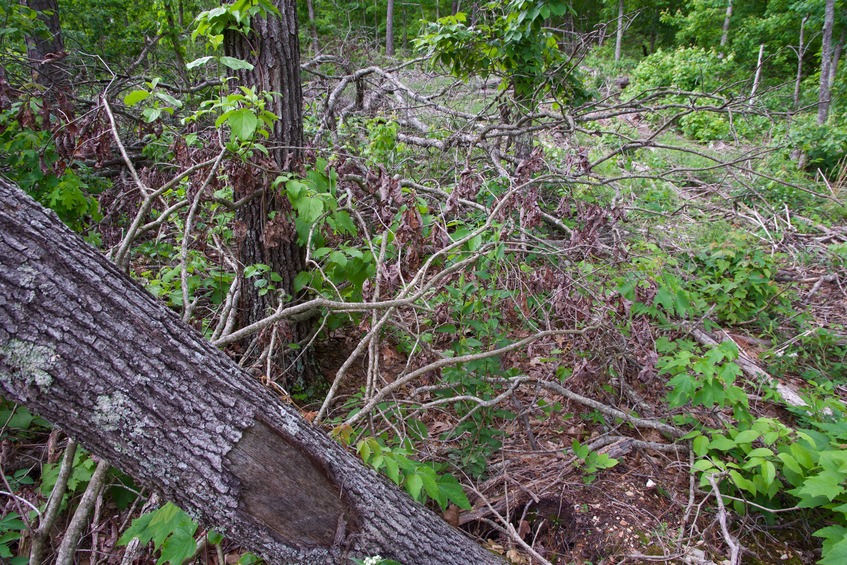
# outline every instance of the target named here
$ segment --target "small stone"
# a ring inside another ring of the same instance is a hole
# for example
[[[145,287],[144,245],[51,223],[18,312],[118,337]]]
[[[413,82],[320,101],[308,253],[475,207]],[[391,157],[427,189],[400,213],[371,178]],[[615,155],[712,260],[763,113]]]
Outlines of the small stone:
[[[783,554],[780,556],[780,560],[787,560],[789,559],[789,555],[787,554]]]
[[[652,479],[648,479],[645,486],[649,489],[653,488],[657,485],[656,484]]]

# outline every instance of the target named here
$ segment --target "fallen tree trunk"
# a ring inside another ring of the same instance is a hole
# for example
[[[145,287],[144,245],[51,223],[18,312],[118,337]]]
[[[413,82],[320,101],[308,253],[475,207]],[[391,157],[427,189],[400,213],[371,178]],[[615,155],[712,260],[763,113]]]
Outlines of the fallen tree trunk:
[[[214,527],[273,563],[349,563],[349,556],[379,555],[408,564],[482,564],[502,562],[370,470],[338,444],[302,419],[292,407],[280,403],[259,383],[104,258],[21,191],[0,179],[0,391],[56,424],[92,452],[162,493],[207,526]]]

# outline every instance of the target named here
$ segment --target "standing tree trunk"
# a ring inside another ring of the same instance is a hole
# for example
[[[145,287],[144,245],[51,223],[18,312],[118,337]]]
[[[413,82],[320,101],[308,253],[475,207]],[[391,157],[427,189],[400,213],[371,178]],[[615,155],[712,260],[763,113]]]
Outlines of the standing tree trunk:
[[[732,0],[727,0],[727,6],[726,10],[725,17],[722,29],[722,33],[720,41],[720,45],[721,51],[725,47],[728,41],[728,35],[733,9]]]
[[[275,93],[266,109],[279,116],[270,138],[272,166],[280,172],[302,173],[303,153],[302,93],[300,79],[300,61],[295,0],[274,0],[281,15],[253,18],[249,38],[234,30],[226,30],[224,44],[226,55],[253,63],[254,69],[235,71],[239,84],[255,88],[257,93],[270,92]],[[239,258],[242,268],[258,264],[266,265],[281,277],[276,292],[261,293],[254,279],[242,279],[241,303],[238,308],[238,327],[244,327],[264,318],[278,306],[280,294],[295,297],[294,281],[297,274],[304,269],[304,251],[298,243],[290,205],[285,195],[270,188],[275,175],[262,172],[268,168],[235,162],[231,164],[230,177],[234,187],[235,201],[261,190],[263,195],[237,210],[234,231],[239,244]],[[270,352],[283,366],[282,372],[288,374],[284,386],[306,388],[315,377],[308,350],[288,349],[280,356]],[[277,341],[283,344],[296,343],[304,345],[311,330],[310,324],[300,323],[274,327],[269,330],[279,332]],[[267,333],[259,345],[264,346],[272,340]],[[248,362],[256,358],[248,351]]]
[[[315,17],[314,0],[306,0],[309,24],[312,46],[312,54],[316,55],[319,49],[318,44],[318,38]]]
[[[257,381],[154,298],[20,190],[0,179],[0,392],[56,424],[92,452],[174,501],[206,526],[225,531],[231,539],[263,556],[269,563],[348,564],[351,556],[379,555],[406,563],[493,564],[500,561],[366,467],[345,449],[305,421],[290,405],[281,404]]]
[[[758,87],[760,83],[761,73],[763,62],[763,57],[765,45],[763,42],[760,46],[758,55],[757,64],[756,70],[752,87],[750,97],[748,101],[748,106],[752,107]]]
[[[822,125],[827,121],[831,99],[830,81],[829,82],[832,59],[832,34],[834,22],[834,0],[826,0],[825,9],[825,18],[823,31],[821,55],[820,88],[818,105],[817,124]]]
[[[802,73],[803,59],[807,48],[804,42],[804,38],[805,24],[808,19],[808,16],[804,16],[801,21],[801,24],[798,51],[797,49],[798,61],[797,72],[794,91],[793,102],[793,107],[795,111],[799,108],[800,89],[802,78]]]
[[[66,56],[60,26],[58,0],[27,0],[26,5],[38,13],[38,17],[45,26],[47,33],[43,35],[35,35],[27,37],[27,53],[33,81],[45,87],[43,98],[47,113],[58,117],[63,123],[73,119],[72,105],[69,97],[71,90],[70,76],[62,63]],[[61,119],[64,112],[66,120]]]
[[[394,46],[394,0],[387,0],[386,25],[385,47],[387,56],[393,57],[395,53]]]
[[[624,0],[619,0],[618,5],[617,30],[615,49],[615,63],[617,64],[621,57],[621,50],[623,34],[624,16]]]

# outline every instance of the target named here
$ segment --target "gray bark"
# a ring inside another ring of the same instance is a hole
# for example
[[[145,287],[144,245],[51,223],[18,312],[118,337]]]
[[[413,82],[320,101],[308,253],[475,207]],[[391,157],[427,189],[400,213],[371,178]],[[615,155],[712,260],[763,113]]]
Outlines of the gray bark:
[[[0,392],[58,425],[90,451],[165,495],[208,527],[213,527],[273,563],[335,564],[349,562],[349,556],[379,555],[412,564],[486,564],[500,561],[366,467],[341,446],[302,419],[293,407],[283,404],[244,371],[78,237],[23,192],[0,179]]]
[[[315,18],[314,0],[306,0],[307,10],[312,46],[312,54],[317,55],[319,49],[318,40]]]
[[[821,126],[827,121],[831,99],[831,93],[829,80],[832,60],[832,34],[834,22],[834,0],[826,0],[825,9],[825,17],[822,40],[821,59],[820,86],[818,106],[817,123]]]
[[[732,4],[732,0],[727,0],[727,5],[720,43],[721,48],[725,47],[728,41],[728,35],[731,19],[733,8]]]
[[[793,102],[793,107],[795,111],[799,107],[800,89],[802,78],[802,72],[803,58],[807,48],[804,42],[805,23],[808,19],[808,16],[804,16],[801,21],[801,24],[798,51],[797,49],[798,60],[797,73],[795,83]]]
[[[615,63],[619,62],[621,55],[622,40],[623,36],[624,14],[624,0],[619,0],[618,5],[617,30],[615,49]]]
[[[385,47],[387,56],[393,57],[395,53],[394,44],[395,43],[394,36],[394,0],[387,0],[386,27]]]
[[[748,101],[748,106],[752,106],[755,98],[756,92],[760,83],[761,73],[763,62],[763,57],[765,44],[760,44],[757,62],[757,66],[751,91],[750,97]]]

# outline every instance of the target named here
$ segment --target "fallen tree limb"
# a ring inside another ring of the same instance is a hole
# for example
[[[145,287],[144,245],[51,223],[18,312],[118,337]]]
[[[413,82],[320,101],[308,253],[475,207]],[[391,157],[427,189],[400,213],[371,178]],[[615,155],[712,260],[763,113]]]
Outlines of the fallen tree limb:
[[[92,452],[159,491],[206,525],[223,531],[235,542],[263,556],[270,563],[347,564],[351,556],[379,555],[406,563],[491,564],[502,562],[370,470],[317,428],[308,424],[291,406],[282,404],[253,378],[103,257],[17,188],[0,179],[0,391],[56,424]]]
[[[762,369],[739,347],[739,357],[735,361],[741,369],[745,375],[759,382],[766,383],[774,386],[785,402],[791,406],[799,407],[807,406],[806,402],[802,399],[796,391],[781,383]],[[716,346],[720,343],[704,331],[697,328],[692,328],[689,333],[700,343],[705,346]],[[734,341],[733,339],[724,333],[724,338],[720,342]]]

